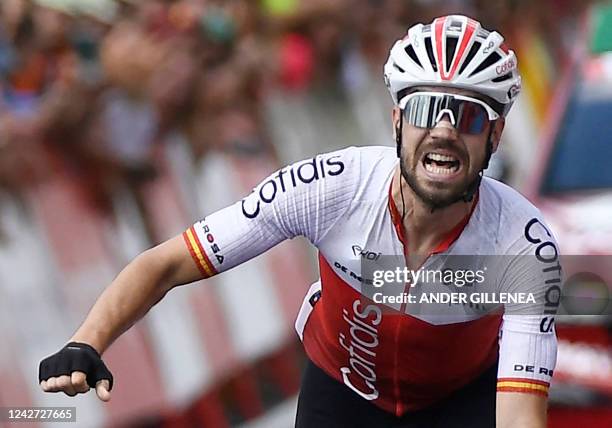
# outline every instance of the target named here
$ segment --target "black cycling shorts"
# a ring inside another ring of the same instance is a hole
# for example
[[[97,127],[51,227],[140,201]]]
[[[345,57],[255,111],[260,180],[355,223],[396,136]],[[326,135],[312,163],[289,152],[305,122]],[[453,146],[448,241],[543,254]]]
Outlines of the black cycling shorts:
[[[497,373],[497,364],[488,369],[479,377],[441,401],[425,409],[407,413],[400,417],[383,410],[356,394],[343,384],[328,375],[309,360],[303,376],[298,404],[295,428],[494,428]]]

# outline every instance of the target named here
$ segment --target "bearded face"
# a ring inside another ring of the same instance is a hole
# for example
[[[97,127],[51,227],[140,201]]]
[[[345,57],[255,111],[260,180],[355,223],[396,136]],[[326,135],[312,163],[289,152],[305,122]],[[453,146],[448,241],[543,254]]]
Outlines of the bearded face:
[[[480,173],[485,166],[488,159],[487,150],[487,142],[489,137],[497,138],[490,130],[496,123],[490,123],[481,133],[476,135],[459,133],[452,124],[448,115],[444,115],[436,125],[430,129],[419,128],[411,125],[402,120],[402,147],[400,161],[402,175],[415,194],[428,206],[434,209],[443,208],[461,200],[466,193],[479,183]],[[396,109],[394,116],[399,124],[400,109]],[[472,96],[468,91],[454,91]],[[493,143],[493,151],[497,144]]]

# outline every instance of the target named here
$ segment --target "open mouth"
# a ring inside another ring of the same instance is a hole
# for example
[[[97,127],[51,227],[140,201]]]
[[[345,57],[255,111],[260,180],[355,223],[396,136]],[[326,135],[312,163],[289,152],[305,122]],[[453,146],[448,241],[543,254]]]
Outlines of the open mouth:
[[[432,174],[441,175],[452,175],[456,173],[460,170],[461,164],[459,160],[454,155],[431,152],[425,155],[422,162],[426,171]]]

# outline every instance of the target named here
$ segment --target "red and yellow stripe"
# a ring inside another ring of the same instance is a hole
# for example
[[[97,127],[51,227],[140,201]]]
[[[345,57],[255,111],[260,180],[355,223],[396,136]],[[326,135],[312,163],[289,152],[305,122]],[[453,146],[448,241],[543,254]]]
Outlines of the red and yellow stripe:
[[[192,226],[183,233],[183,237],[191,255],[203,276],[206,278],[213,276],[218,273],[210,261],[199,240],[196,232],[193,226]]]
[[[518,378],[500,378],[497,382],[497,392],[511,392],[530,393],[548,396],[549,384],[546,382],[532,379]]]

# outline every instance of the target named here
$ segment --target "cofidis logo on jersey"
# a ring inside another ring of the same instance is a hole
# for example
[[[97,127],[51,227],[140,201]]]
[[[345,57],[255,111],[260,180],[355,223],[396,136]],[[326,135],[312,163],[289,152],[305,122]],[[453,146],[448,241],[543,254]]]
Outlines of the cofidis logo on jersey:
[[[309,160],[280,170],[254,189],[252,193],[242,200],[242,211],[245,217],[252,219],[257,217],[260,213],[262,204],[268,204],[273,202],[280,193],[284,193],[303,184],[309,184],[327,176],[336,176],[341,174],[345,170],[345,166],[343,162],[339,160],[340,154],[326,158],[313,158]]]

